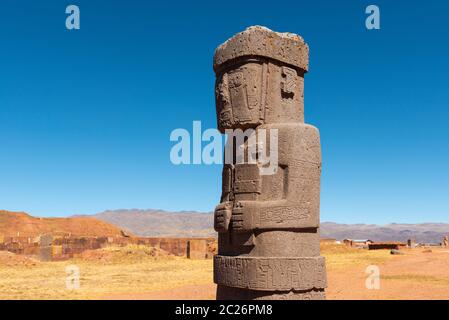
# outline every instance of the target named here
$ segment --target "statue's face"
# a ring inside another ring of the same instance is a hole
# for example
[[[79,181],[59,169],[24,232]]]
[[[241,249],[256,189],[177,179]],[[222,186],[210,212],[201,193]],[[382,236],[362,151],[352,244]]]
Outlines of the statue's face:
[[[263,64],[256,61],[252,61],[237,66],[225,71],[217,78],[216,87],[216,100],[218,124],[220,130],[242,128],[254,128],[263,123],[265,108],[264,101],[266,77]]]

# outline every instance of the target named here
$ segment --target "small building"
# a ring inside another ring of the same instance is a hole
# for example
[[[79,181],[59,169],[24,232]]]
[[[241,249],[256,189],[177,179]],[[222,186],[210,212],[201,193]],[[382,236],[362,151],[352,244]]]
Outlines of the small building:
[[[406,243],[398,242],[374,242],[376,243],[371,243],[368,245],[368,249],[371,250],[379,250],[383,249],[394,250],[398,250],[401,248],[406,247]]]
[[[423,247],[441,247],[442,245],[442,243],[420,243],[416,246]]]
[[[359,247],[363,248],[368,246],[369,244],[373,243],[373,241],[368,239],[344,239],[343,242],[345,245],[353,247]]]

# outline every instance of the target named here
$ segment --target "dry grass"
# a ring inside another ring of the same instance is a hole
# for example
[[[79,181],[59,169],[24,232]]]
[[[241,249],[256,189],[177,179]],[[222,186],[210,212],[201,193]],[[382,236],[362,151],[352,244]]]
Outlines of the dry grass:
[[[0,299],[97,299],[112,293],[132,293],[161,291],[186,285],[208,284],[212,282],[212,260],[193,260],[177,257],[154,257],[149,254],[149,248],[132,246],[123,248],[110,248],[96,251],[99,256],[113,255],[113,259],[74,259],[69,261],[40,263],[34,266],[10,266],[0,265]],[[80,274],[80,289],[71,291],[66,288],[66,268],[69,264],[79,266]]]
[[[328,271],[337,270],[350,266],[367,265],[377,265],[386,261],[392,258],[390,254],[389,250],[376,250],[372,251],[361,249],[352,248],[342,244],[341,245],[328,243],[321,243],[321,253],[326,259],[326,266]]]
[[[112,247],[83,253],[80,257],[65,262],[41,262],[30,265],[0,265],[0,299],[96,299],[115,294],[121,294],[144,293],[167,290],[184,286],[206,285],[212,283],[212,260],[193,260],[171,256],[165,256],[155,249],[144,246],[130,245],[124,248]],[[350,248],[343,245],[327,244],[322,244],[322,255],[326,257],[327,271],[340,270],[348,266],[377,264],[387,260],[391,257],[388,251],[370,251]],[[80,289],[73,291],[66,289],[66,268],[70,265],[76,265],[80,271]]]
[[[0,299],[97,299],[121,296],[132,298],[150,294],[153,298],[164,297],[169,299],[176,296],[172,293],[182,287],[192,291],[199,287],[201,291],[195,298],[213,299],[215,293],[212,281],[212,260],[190,260],[185,258],[166,256],[154,249],[143,246],[130,246],[122,248],[110,248],[86,252],[76,259],[62,262],[24,262],[24,257],[5,255],[0,261]],[[391,256],[388,250],[371,251],[351,248],[346,246],[325,243],[321,246],[322,254],[326,259],[328,275],[331,280],[327,295],[332,299],[350,298],[355,299],[402,298],[408,299],[433,297],[437,298],[446,297],[449,291],[449,273],[445,271],[449,256],[445,253],[429,255],[417,251],[401,256]],[[382,266],[382,291],[366,290],[364,286],[366,278],[365,267],[372,264]],[[65,283],[67,276],[65,268],[70,265],[77,265],[80,270],[80,289],[75,291],[68,290]],[[189,292],[187,298],[193,296]]]

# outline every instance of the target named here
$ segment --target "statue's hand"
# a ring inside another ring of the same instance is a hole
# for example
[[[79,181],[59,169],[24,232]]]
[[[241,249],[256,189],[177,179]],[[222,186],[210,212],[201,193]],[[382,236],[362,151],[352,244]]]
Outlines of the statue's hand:
[[[220,204],[215,208],[214,217],[214,228],[216,232],[220,233],[224,233],[228,232],[229,228],[229,226],[232,214],[232,202],[225,202]]]

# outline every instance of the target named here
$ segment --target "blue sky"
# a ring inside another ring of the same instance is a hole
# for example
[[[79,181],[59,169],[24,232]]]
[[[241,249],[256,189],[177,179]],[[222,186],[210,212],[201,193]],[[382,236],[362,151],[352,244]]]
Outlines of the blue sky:
[[[214,83],[212,60],[214,49],[229,37],[251,25],[264,25],[276,31],[288,31],[301,34],[310,46],[310,71],[306,76],[305,106],[307,122],[316,125],[321,131],[323,162],[321,220],[351,223],[426,222],[449,222],[449,1],[435,0],[420,5],[409,1],[270,1],[226,1],[226,6],[217,1],[170,1],[165,3],[139,0],[116,1],[84,0],[64,1],[2,0],[0,13],[0,208],[43,216],[59,216],[94,213],[108,209],[128,208],[211,211],[219,201],[221,169],[219,165],[175,166],[170,163],[170,132],[177,128],[192,128],[192,121],[200,120],[204,128],[215,128]],[[70,4],[79,5],[81,12],[81,30],[69,31],[65,28],[65,7]],[[368,31],[365,27],[365,8],[371,4],[379,5],[381,12],[381,30]]]

